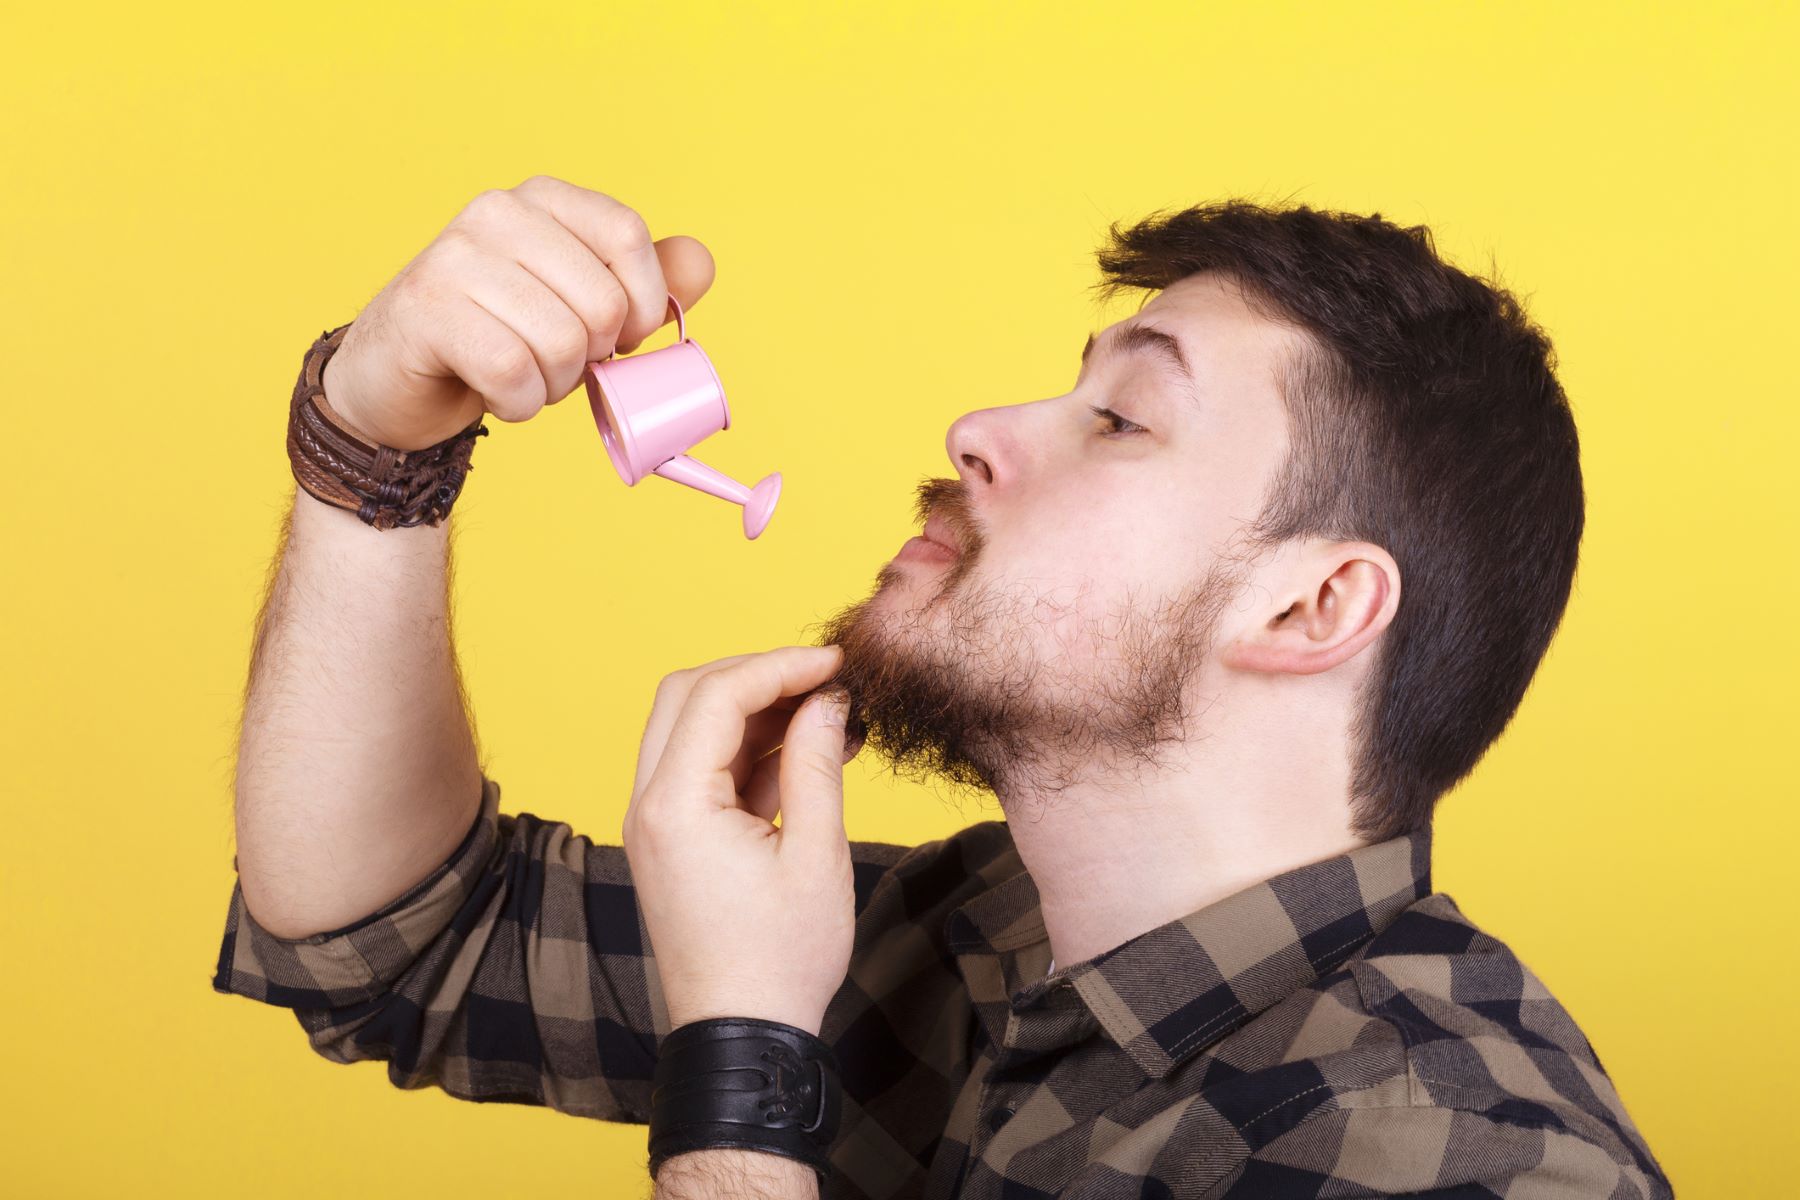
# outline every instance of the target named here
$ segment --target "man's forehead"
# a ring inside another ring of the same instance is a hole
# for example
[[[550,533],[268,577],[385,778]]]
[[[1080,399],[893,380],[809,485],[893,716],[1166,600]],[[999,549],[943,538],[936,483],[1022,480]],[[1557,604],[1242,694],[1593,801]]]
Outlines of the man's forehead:
[[[1234,279],[1215,272],[1203,272],[1183,278],[1154,294],[1138,312],[1090,336],[1082,355],[1085,360],[1097,346],[1118,341],[1140,350],[1147,340],[1136,332],[1140,329],[1159,331],[1174,343],[1168,356],[1173,360],[1176,350],[1197,381],[1210,375],[1231,373],[1233,368],[1262,368],[1273,358],[1282,358],[1301,349],[1305,334],[1288,323],[1270,318],[1253,308]]]
[[[1192,334],[1197,338],[1222,328],[1269,324],[1264,318],[1258,315],[1245,298],[1239,285],[1229,277],[1215,272],[1203,272],[1178,280],[1154,294],[1136,315],[1136,319],[1151,318],[1178,335]]]

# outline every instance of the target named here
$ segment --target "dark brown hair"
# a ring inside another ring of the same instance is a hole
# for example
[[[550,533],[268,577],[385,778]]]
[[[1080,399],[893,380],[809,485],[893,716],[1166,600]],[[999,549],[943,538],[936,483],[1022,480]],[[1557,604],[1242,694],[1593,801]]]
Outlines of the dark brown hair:
[[[1160,289],[1197,272],[1218,272],[1236,281],[1255,311],[1309,333],[1312,350],[1281,369],[1292,445],[1246,538],[1254,551],[1303,537],[1367,540],[1389,551],[1401,571],[1401,598],[1353,714],[1353,829],[1368,841],[1390,838],[1429,824],[1438,798],[1469,772],[1510,721],[1558,626],[1572,588],[1584,522],[1584,495],[1575,420],[1554,371],[1554,348],[1509,291],[1441,261],[1426,226],[1398,227],[1380,217],[1232,200],[1112,226],[1098,257],[1104,279],[1094,287],[1107,300],[1123,289]]]

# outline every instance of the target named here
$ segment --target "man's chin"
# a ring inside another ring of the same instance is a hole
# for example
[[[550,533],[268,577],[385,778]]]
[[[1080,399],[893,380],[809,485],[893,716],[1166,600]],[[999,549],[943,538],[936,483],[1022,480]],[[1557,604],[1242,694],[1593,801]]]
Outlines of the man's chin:
[[[901,775],[943,775],[955,782],[985,784],[960,753],[961,734],[977,715],[970,708],[971,697],[956,668],[949,634],[930,625],[929,598],[918,582],[901,575],[889,579],[886,572],[871,595],[841,610],[824,623],[819,642],[840,644],[845,655],[837,673],[827,685],[845,688],[851,701],[847,733],[852,740],[863,739]]]

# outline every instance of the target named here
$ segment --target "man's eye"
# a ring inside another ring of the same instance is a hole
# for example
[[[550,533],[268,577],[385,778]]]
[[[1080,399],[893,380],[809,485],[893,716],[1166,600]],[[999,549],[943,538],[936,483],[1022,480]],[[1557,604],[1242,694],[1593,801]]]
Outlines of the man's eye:
[[[1102,436],[1119,436],[1148,431],[1145,427],[1132,422],[1111,410],[1097,406],[1090,406],[1090,412],[1107,423],[1109,427]]]

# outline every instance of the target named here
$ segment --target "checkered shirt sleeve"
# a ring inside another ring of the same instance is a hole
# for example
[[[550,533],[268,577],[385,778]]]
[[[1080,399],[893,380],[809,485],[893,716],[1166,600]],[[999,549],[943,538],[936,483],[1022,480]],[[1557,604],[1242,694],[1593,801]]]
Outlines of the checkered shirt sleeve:
[[[485,777],[479,813],[458,848],[426,878],[382,908],[343,928],[300,938],[278,937],[260,926],[246,909],[241,882],[234,885],[212,988],[292,1009],[315,1051],[332,1062],[386,1061],[389,1080],[400,1089],[435,1087],[461,1099],[542,1105],[577,1116],[647,1124],[656,1045],[669,1028],[654,958],[621,846],[594,843],[562,822],[498,813],[500,785]],[[908,848],[874,842],[853,842],[859,910],[872,881]]]

